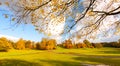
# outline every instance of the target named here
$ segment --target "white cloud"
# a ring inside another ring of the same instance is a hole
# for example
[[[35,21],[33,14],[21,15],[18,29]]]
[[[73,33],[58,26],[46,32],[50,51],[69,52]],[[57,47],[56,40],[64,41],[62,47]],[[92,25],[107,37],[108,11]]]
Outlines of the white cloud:
[[[7,38],[7,39],[12,41],[15,42],[19,40],[20,39],[12,36],[11,36],[0,34],[0,37],[4,37]]]

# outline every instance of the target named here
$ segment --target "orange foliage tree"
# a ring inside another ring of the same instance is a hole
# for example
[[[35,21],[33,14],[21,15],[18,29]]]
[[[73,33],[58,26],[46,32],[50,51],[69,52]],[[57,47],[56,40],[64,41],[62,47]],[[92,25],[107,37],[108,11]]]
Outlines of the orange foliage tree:
[[[16,49],[20,50],[25,49],[25,40],[21,39],[18,39],[20,40],[16,42]]]
[[[8,51],[8,49],[12,49],[13,48],[12,45],[9,41],[9,40],[4,37],[0,38],[0,50],[3,51]]]
[[[32,44],[33,43],[29,40],[25,42],[25,48],[33,49],[31,48],[33,48]]]
[[[37,42],[36,45],[36,49],[47,50],[56,49],[56,40],[52,39],[49,39],[49,40],[45,38],[43,38],[41,42]]]
[[[47,41],[46,48],[47,50],[52,49],[56,49],[56,40],[52,39],[51,39]]]
[[[64,43],[63,41],[63,47],[65,48],[69,48],[67,49],[72,48],[73,48],[72,42],[69,38],[67,41],[66,39]]]
[[[44,50],[45,48],[46,50],[47,39],[45,38],[43,38],[40,44],[40,49]]]
[[[78,48],[86,48],[88,46],[86,44],[82,43],[77,43],[76,46]]]

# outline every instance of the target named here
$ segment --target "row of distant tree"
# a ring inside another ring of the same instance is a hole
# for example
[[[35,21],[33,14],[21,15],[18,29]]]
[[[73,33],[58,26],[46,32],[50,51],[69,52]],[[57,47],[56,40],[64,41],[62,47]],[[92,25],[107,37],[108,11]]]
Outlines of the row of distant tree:
[[[75,43],[77,44],[73,43],[72,42],[69,38],[68,40],[66,40],[61,44],[58,45],[61,47],[70,49],[71,48],[102,48],[104,46],[102,44],[98,43],[91,43],[87,40],[84,40],[83,43]]]
[[[11,41],[5,38],[6,37],[1,37],[3,38],[0,38],[0,51],[8,51],[10,49],[25,50],[23,49],[34,49],[43,50],[47,50],[56,49],[56,44],[57,46],[56,40],[52,39],[48,39],[50,40],[44,38],[44,40],[43,38],[41,42],[32,42],[34,41],[20,39],[16,42]]]
[[[68,40],[66,40],[61,44],[58,45],[65,48],[69,48],[67,49],[72,48],[98,48],[107,47],[120,48],[120,40],[115,42],[107,42],[95,43],[91,43],[87,40],[84,40],[83,43],[75,43],[77,44],[73,43],[72,42],[69,38]]]
[[[58,46],[69,49],[72,48],[98,48],[107,47],[111,47],[120,48],[120,41],[115,42],[111,42],[107,43],[106,42],[102,43],[91,43],[87,40],[84,40],[83,43],[76,43],[76,44],[71,41],[70,39],[66,40],[60,44],[57,44],[56,40],[54,39],[49,39],[43,38],[41,42],[32,42],[34,41],[20,39],[16,42],[11,41],[5,38],[6,37],[1,37],[3,38],[0,38],[0,51],[8,51],[10,49],[16,49],[21,50],[26,49],[30,49],[45,50],[50,50],[58,48],[56,47]]]

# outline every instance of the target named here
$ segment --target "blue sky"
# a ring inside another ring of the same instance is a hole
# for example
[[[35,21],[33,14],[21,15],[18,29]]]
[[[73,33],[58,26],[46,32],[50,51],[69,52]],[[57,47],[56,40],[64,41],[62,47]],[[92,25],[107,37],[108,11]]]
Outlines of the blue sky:
[[[26,40],[38,41],[42,41],[41,40],[44,36],[45,38],[44,34],[40,33],[34,29],[35,27],[31,24],[21,24],[16,27],[14,24],[15,23],[10,21],[10,16],[9,18],[5,18],[4,15],[5,14],[11,14],[11,13],[7,8],[6,6],[2,5],[0,7],[0,34],[11,36],[18,38],[22,38]]]
[[[38,31],[35,31],[34,26],[30,24],[26,24],[25,26],[25,24],[21,24],[16,27],[12,25],[14,25],[14,22],[10,22],[10,20],[6,18],[5,19],[3,15],[1,11],[0,16],[0,34],[7,35],[19,38],[22,38],[27,40],[40,41],[42,37],[43,37],[45,36],[41,33],[38,33]]]

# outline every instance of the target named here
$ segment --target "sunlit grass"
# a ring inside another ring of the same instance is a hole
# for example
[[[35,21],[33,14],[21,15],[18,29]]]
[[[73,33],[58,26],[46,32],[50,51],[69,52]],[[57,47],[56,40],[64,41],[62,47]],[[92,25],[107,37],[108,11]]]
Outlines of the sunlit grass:
[[[82,54],[89,55],[110,55],[114,56],[112,55],[117,56],[118,55],[119,57],[120,53],[120,48],[106,48],[108,47],[104,48],[84,48],[80,49],[82,48],[78,49],[66,49],[58,47],[58,50],[53,50],[56,52],[70,52]]]
[[[66,49],[58,47],[56,50],[11,50],[8,52],[0,52],[0,66],[16,66],[17,63],[18,65],[19,66],[27,66],[25,65],[30,66],[82,66],[84,64],[94,64],[92,65],[98,64],[102,64],[119,66],[120,64],[120,49],[118,48],[99,48],[101,49],[94,48],[90,48],[74,49]]]

